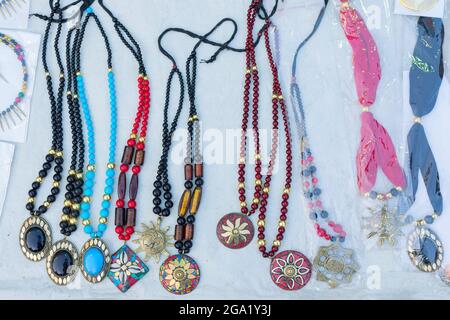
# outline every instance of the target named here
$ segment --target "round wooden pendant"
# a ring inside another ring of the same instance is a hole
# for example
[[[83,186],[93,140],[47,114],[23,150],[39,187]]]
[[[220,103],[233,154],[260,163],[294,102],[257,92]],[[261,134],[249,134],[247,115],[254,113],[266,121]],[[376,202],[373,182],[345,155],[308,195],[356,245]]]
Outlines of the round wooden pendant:
[[[309,259],[302,253],[295,251],[283,251],[276,255],[271,262],[270,269],[271,278],[276,285],[282,289],[290,291],[294,291],[299,290],[306,286],[309,281],[310,281],[312,273],[312,265]]]
[[[218,222],[216,232],[218,238],[221,243],[228,248],[233,249],[240,249],[246,247],[252,240],[254,236],[254,227],[249,217],[243,214],[239,213],[231,213],[226,215]]]
[[[200,279],[200,270],[198,264],[190,257],[186,255],[174,255],[167,258],[160,268],[160,282],[167,291],[173,294],[182,295],[190,293],[198,286]]]

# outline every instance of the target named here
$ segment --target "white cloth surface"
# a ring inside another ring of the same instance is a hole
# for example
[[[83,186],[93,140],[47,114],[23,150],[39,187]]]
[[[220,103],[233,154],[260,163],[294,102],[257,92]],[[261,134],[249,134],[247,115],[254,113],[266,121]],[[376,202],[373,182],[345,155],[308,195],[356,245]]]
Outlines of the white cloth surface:
[[[200,65],[197,87],[197,101],[204,132],[211,140],[205,142],[205,149],[222,151],[215,155],[216,162],[206,166],[206,182],[201,209],[197,218],[194,245],[191,255],[201,266],[202,278],[198,288],[184,299],[234,298],[239,299],[300,299],[449,298],[449,289],[431,275],[411,270],[398,263],[399,251],[375,250],[363,254],[361,243],[364,236],[359,227],[359,217],[363,207],[356,189],[354,161],[359,134],[359,113],[354,87],[348,79],[352,78],[350,50],[338,23],[336,8],[331,1],[320,30],[301,55],[298,75],[308,116],[308,127],[324,194],[323,199],[330,211],[346,228],[349,234],[349,244],[356,249],[361,269],[353,284],[330,290],[326,284],[312,280],[306,288],[297,292],[284,292],[273,284],[269,275],[269,261],[261,258],[255,243],[238,252],[227,250],[215,238],[216,223],[222,215],[238,209],[236,194],[236,166],[226,159],[226,145],[211,144],[225,138],[226,131],[239,129],[241,120],[244,59],[242,54],[224,52],[213,65]],[[90,285],[79,274],[74,284],[64,288],[54,286],[46,274],[44,263],[30,263],[23,257],[18,244],[19,227],[28,214],[24,208],[28,189],[50,145],[50,114],[44,76],[40,64],[36,81],[33,116],[30,123],[28,144],[17,147],[8,196],[0,223],[0,298],[51,298],[178,299],[163,289],[158,280],[159,264],[149,262],[150,273],[124,296],[107,279],[99,285]],[[138,201],[138,223],[154,220],[151,199],[152,186],[161,150],[162,109],[170,64],[157,49],[157,36],[168,27],[183,27],[199,33],[205,33],[224,17],[232,17],[238,22],[239,31],[233,46],[242,47],[245,36],[247,2],[238,0],[127,0],[111,0],[106,2],[140,42],[151,79],[152,105],[146,163],[140,176],[140,191]],[[107,111],[107,97],[105,81],[101,74],[105,69],[105,49],[98,33],[87,31],[82,61],[96,129],[98,164],[106,163],[107,125],[100,124]],[[135,111],[136,63],[120,42],[104,12],[95,6],[111,39],[117,81],[119,124],[118,155],[127,139]],[[291,60],[296,46],[310,31],[317,15],[319,6],[280,13],[274,21],[280,29],[282,86],[288,98]],[[396,144],[402,142],[402,103],[401,58],[397,67],[390,59],[382,59],[386,75],[380,88],[376,114],[392,133]],[[305,209],[300,187],[299,166],[294,171],[293,191],[291,195],[288,228],[282,249],[294,249],[302,251],[312,259],[320,245]],[[392,16],[383,10],[393,8],[393,1],[355,1],[355,5],[365,14],[379,8],[382,20],[381,27],[373,31],[382,55],[389,57],[396,52],[394,34],[392,28],[401,22],[402,16]],[[260,62],[261,78],[261,126],[269,128],[271,85],[267,64]],[[164,42],[182,67],[195,41],[172,33]],[[273,236],[274,224],[279,213],[279,199],[282,182],[282,171],[274,180],[268,213],[270,242]],[[181,165],[172,162],[171,174],[175,202],[182,192],[183,171]],[[54,237],[58,239],[57,225],[63,200],[62,196],[45,217],[54,225]],[[119,247],[111,221],[105,239],[113,251]],[[32,12],[47,12],[47,1],[37,0],[32,2]],[[87,239],[81,230],[71,239],[80,246]],[[43,21],[31,20],[31,31],[43,31]],[[208,57],[214,51],[204,45],[199,52],[200,57]],[[221,40],[231,32],[229,27],[218,32],[214,39]],[[102,181],[100,173],[95,195],[101,194]],[[263,47],[258,47],[258,61],[264,61]],[[66,142],[70,139],[68,121],[65,125]],[[174,226],[175,212],[165,223]],[[298,163],[298,144],[296,136],[294,152]],[[211,151],[205,150],[205,158],[211,160]],[[181,150],[176,140],[173,150]],[[185,124],[186,112],[179,122]],[[99,208],[99,201],[94,201],[94,208]],[[66,154],[70,154],[70,149],[66,143]]]

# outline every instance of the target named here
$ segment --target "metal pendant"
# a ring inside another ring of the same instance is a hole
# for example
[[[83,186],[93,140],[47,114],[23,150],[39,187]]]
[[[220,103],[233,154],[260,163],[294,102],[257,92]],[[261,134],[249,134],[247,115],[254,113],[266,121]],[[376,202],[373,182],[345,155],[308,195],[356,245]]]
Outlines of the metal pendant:
[[[332,289],[344,283],[351,283],[353,276],[359,268],[355,260],[353,250],[344,248],[337,244],[333,244],[329,246],[320,247],[317,255],[314,260],[314,269],[317,273],[317,280],[327,282]]]
[[[171,256],[160,266],[160,282],[167,291],[173,294],[182,295],[190,293],[198,286],[200,279],[200,270],[198,264],[189,256],[180,254]]]
[[[442,281],[448,286],[450,286],[450,265],[448,265],[446,266],[441,268],[439,272],[439,276]]]
[[[270,269],[271,278],[276,285],[282,289],[290,291],[300,290],[307,285],[311,278],[312,272],[312,265],[308,258],[302,253],[295,251],[285,251],[276,255],[271,262]]]
[[[400,3],[406,8],[413,11],[428,11],[434,8],[435,6],[439,1],[440,0],[400,0]]]
[[[148,273],[149,269],[147,266],[132,249],[125,244],[118,251],[113,254],[112,259],[111,266],[108,275],[109,278],[113,283],[121,292],[125,293]]]
[[[437,235],[429,229],[424,227],[418,227],[412,232],[411,232],[408,238],[408,254],[413,264],[420,270],[424,272],[434,272],[440,269],[443,261],[443,246]]]
[[[47,257],[46,262],[46,269],[49,276],[52,281],[57,285],[64,286],[70,283],[75,279],[78,268],[79,261],[79,257],[78,252],[74,244],[66,240],[62,240],[55,243],[51,248]]]
[[[216,230],[216,234],[220,242],[226,247],[232,249],[240,249],[246,247],[252,240],[254,236],[254,226],[249,217],[243,214],[239,213],[231,213],[226,215],[218,222]]]
[[[111,262],[110,252],[105,242],[98,238],[92,238],[85,243],[81,251],[81,271],[83,275],[86,280],[92,283],[98,283],[102,281],[106,276],[109,270]]]
[[[398,244],[398,238],[404,235],[400,229],[405,225],[405,216],[397,213],[396,210],[389,210],[385,204],[381,208],[373,209],[369,208],[370,213],[370,217],[363,217],[363,229],[367,230],[368,233],[367,236],[368,239],[376,239],[378,246],[382,246],[386,244],[390,245],[392,248]]]
[[[50,226],[46,220],[37,216],[33,216],[25,220],[20,230],[19,241],[22,251],[26,258],[30,260],[35,262],[40,261],[46,257],[51,246],[52,242],[52,237],[51,230]]]
[[[174,245],[170,242],[171,238],[168,234],[170,227],[167,227],[163,229],[161,227],[161,219],[159,216],[156,224],[152,222],[150,226],[142,224],[143,232],[136,232],[138,239],[132,241],[140,246],[136,251],[136,253],[145,253],[144,260],[147,261],[151,258],[155,260],[158,264],[160,260],[162,255],[169,255],[167,248]]]

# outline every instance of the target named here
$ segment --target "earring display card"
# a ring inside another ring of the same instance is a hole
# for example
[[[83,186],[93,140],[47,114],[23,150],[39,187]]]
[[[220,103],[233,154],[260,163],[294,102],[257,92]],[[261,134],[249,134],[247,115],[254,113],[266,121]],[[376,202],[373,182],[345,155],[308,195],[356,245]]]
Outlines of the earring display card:
[[[0,0],[0,28],[19,29],[27,29],[28,25],[30,6],[30,0]]]
[[[420,16],[432,17],[439,18],[443,18],[445,5],[445,0],[395,0],[395,14],[405,15]]]
[[[18,46],[22,49],[26,65],[26,79],[20,58],[21,54],[11,48],[4,43],[0,43],[0,91],[2,94],[0,96],[0,140],[3,141],[17,143],[22,143],[26,142],[30,112],[31,100],[34,86],[41,36],[38,34],[21,31],[5,30],[0,29],[0,33],[16,41]],[[26,81],[26,88],[25,93],[18,103],[17,108],[13,108],[11,112],[6,112],[21,94],[20,93],[25,79]]]
[[[13,144],[5,143],[0,142],[0,176],[2,177],[0,180],[0,216],[1,216],[4,203],[7,191],[7,188],[9,180],[11,166],[14,154],[15,147]]]

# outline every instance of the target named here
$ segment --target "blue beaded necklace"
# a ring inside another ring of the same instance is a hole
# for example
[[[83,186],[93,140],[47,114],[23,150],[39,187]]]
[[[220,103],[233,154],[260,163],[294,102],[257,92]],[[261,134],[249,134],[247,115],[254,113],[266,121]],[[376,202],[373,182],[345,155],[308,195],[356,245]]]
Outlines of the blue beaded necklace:
[[[98,227],[96,231],[91,223],[91,203],[96,173],[95,132],[85,88],[84,79],[81,72],[80,57],[78,53],[76,62],[77,70],[77,84],[79,97],[83,112],[87,130],[88,142],[88,163],[81,206],[81,217],[83,221],[84,232],[91,237],[83,246],[81,253],[82,260],[81,267],[83,276],[90,282],[97,283],[103,280],[107,274],[111,260],[108,248],[105,243],[101,240],[107,227],[111,199],[114,189],[117,125],[117,105],[116,98],[115,79],[112,67],[112,54],[108,39],[104,30],[98,18],[95,14],[91,7],[86,10],[87,15],[83,23],[77,45],[80,53],[84,33],[87,25],[90,19],[93,18],[104,40],[108,55],[108,70],[107,74],[110,102],[110,128],[109,157],[107,165],[104,192]]]

